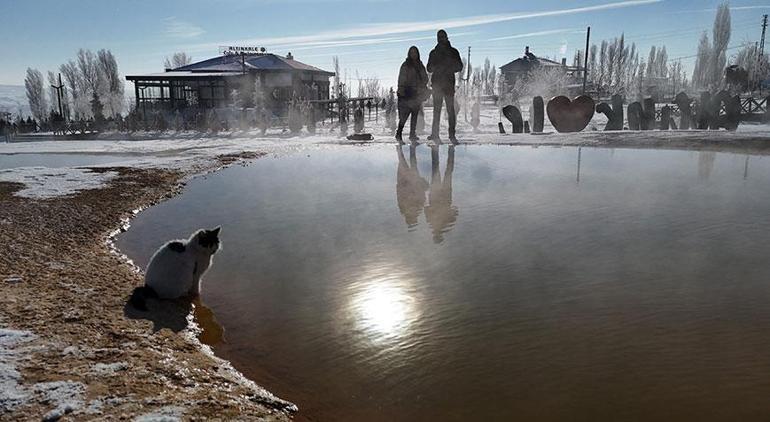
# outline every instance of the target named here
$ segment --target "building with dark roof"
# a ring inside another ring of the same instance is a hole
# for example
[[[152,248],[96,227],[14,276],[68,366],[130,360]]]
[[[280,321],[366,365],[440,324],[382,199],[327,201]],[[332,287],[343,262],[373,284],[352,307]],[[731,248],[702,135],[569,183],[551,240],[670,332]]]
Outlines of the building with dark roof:
[[[566,59],[562,59],[561,63],[546,58],[538,57],[530,51],[529,45],[527,46],[523,57],[514,60],[505,65],[500,67],[501,74],[504,76],[507,84],[512,85],[520,78],[526,77],[526,75],[536,68],[545,68],[560,69],[569,74],[574,74],[577,68],[566,66]]]
[[[233,102],[232,91],[237,90],[241,99],[247,103],[251,101],[258,79],[268,102],[286,103],[293,98],[302,98],[310,100],[323,100],[329,98],[329,78],[335,74],[295,60],[290,52],[287,56],[261,52],[227,50],[221,56],[156,73],[126,76],[127,80],[133,82],[135,86],[136,106],[140,106],[174,110],[194,106],[205,108],[225,107]]]

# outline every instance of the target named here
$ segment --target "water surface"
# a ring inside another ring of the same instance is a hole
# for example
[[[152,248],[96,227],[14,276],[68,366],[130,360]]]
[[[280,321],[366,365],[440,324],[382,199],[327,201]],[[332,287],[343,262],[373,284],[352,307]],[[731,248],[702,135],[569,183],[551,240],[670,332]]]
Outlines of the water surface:
[[[223,248],[205,279],[202,296],[225,329],[225,342],[215,345],[215,352],[271,391],[299,405],[302,418],[319,421],[460,420],[741,420],[766,418],[770,412],[770,241],[770,162],[766,158],[707,152],[480,146],[403,149],[380,147],[337,147],[279,158],[262,158],[247,167],[235,167],[191,182],[182,195],[141,213],[117,244],[142,267],[156,248],[170,238],[184,237],[197,228],[222,225]]]

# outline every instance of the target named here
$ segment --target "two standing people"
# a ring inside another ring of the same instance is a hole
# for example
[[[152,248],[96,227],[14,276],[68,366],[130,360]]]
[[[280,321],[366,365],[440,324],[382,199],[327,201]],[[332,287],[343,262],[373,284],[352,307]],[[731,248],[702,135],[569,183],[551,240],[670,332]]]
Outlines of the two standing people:
[[[419,51],[415,46],[410,47],[408,57],[401,67],[399,74],[398,94],[399,98],[399,124],[396,138],[402,143],[402,133],[407,117],[411,116],[410,139],[414,142],[418,140],[415,132],[417,117],[422,103],[431,93],[427,86],[427,72],[431,72],[431,81],[433,100],[433,118],[432,131],[429,139],[440,145],[441,141],[439,134],[442,106],[446,102],[449,125],[449,138],[452,143],[458,143],[455,135],[456,127],[456,112],[454,104],[455,84],[455,73],[462,70],[463,64],[458,51],[452,47],[444,30],[439,30],[437,34],[437,45],[430,53],[426,70],[420,60]]]

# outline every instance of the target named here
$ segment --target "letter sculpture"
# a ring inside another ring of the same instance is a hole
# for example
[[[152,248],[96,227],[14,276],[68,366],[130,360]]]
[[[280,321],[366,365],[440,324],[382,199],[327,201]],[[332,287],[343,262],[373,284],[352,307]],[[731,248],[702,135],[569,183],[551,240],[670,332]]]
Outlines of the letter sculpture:
[[[652,98],[646,98],[643,102],[643,107],[641,123],[641,130],[650,130],[654,129],[656,120],[655,117],[655,100]]]
[[[605,127],[605,131],[612,130],[623,130],[624,115],[623,108],[623,97],[617,94],[612,96],[612,106],[606,103],[602,103],[596,106],[596,112],[606,114],[608,121]]]
[[[537,133],[542,133],[544,128],[544,103],[543,98],[539,96],[535,96],[532,101],[532,105],[530,109],[530,123],[532,132]]]
[[[523,119],[520,110],[516,107],[512,105],[507,105],[502,110],[503,114],[512,124],[512,133],[523,133]]]
[[[666,105],[661,109],[661,118],[659,126],[660,131],[661,130],[669,130],[670,126],[671,116],[671,110],[670,106]]]
[[[681,116],[680,119],[679,129],[686,130],[690,129],[692,120],[691,100],[685,92],[681,92],[675,96],[674,102],[679,108]]]
[[[630,130],[641,130],[641,123],[643,115],[642,105],[638,102],[634,102],[628,105],[628,122]]]

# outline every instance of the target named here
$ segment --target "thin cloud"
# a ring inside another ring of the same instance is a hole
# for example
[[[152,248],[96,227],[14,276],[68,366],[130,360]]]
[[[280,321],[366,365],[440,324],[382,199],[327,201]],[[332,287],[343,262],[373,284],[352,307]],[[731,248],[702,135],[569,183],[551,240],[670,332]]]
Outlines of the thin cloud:
[[[295,44],[291,44],[275,45],[271,47],[274,49],[291,48],[295,51],[308,50],[358,46],[377,45],[383,44],[411,42],[429,40],[435,40],[435,35],[412,37],[396,37],[374,38],[357,39],[334,41],[323,41]],[[455,38],[462,37],[474,34],[474,32],[463,32],[461,33],[453,33],[451,37]]]
[[[582,28],[572,28],[570,29],[565,29],[549,30],[533,32],[518,34],[507,36],[491,38],[486,41],[495,41],[516,39],[533,37],[565,33],[576,33]]]
[[[581,7],[532,12],[484,15],[428,21],[394,22],[367,24],[340,30],[319,32],[320,33],[297,36],[273,37],[225,42],[225,44],[243,43],[266,46],[272,48],[276,45],[299,45],[312,42],[333,41],[356,38],[377,37],[400,34],[433,31],[441,28],[451,29],[519,20],[585,13],[640,6],[659,3],[664,0],[628,0]],[[193,51],[198,51],[215,49],[219,44],[208,43],[189,47]]]
[[[730,9],[732,11],[753,10],[770,9],[770,5],[753,5],[751,6],[731,6]],[[677,14],[682,13],[705,12],[715,12],[718,10],[715,8],[705,8],[703,9],[693,9],[676,11]]]
[[[169,36],[177,38],[195,38],[205,33],[205,31],[200,27],[192,23],[180,20],[173,16],[163,19],[164,33]]]

